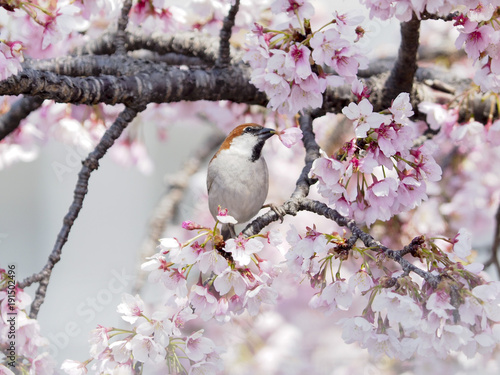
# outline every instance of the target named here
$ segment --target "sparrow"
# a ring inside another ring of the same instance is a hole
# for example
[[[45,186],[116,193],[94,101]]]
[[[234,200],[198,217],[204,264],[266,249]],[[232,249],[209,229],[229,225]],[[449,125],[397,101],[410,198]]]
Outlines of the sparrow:
[[[248,221],[256,215],[262,207],[268,193],[269,179],[267,164],[261,154],[265,141],[275,134],[275,130],[251,123],[247,123],[238,126],[230,132],[209,163],[207,174],[207,182],[209,209],[213,217],[217,220],[218,207],[228,210],[228,215],[232,216],[239,224]],[[234,224],[222,224],[221,231],[224,240],[236,237]]]

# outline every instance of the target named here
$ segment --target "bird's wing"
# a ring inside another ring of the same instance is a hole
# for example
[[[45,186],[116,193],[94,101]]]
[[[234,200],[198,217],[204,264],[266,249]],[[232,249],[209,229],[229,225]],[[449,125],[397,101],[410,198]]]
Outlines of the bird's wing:
[[[209,193],[211,189],[211,187],[215,178],[215,176],[213,171],[209,166],[207,173],[207,189]]]

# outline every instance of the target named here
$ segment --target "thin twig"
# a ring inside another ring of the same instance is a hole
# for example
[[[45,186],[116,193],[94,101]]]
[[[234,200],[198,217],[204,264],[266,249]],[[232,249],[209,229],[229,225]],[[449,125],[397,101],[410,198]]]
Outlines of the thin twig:
[[[22,120],[26,118],[29,114],[39,108],[43,104],[43,99],[36,97],[24,97],[19,99],[14,103],[12,105],[8,112],[0,117],[0,141],[7,136],[17,128]]]
[[[126,44],[126,28],[128,23],[129,15],[130,10],[132,5],[132,0],[124,0],[122,8],[120,17],[118,20],[117,30],[115,38],[116,54],[120,55],[124,55],[127,51]]]
[[[353,220],[349,220],[341,215],[335,210],[329,207],[324,203],[305,198],[300,201],[300,209],[310,211],[326,217],[336,222],[340,226],[346,226],[351,232],[354,235],[368,247],[379,250],[389,258],[400,264],[404,272],[413,272],[417,274],[427,281],[435,289],[439,283],[439,277],[417,267],[401,256],[400,251],[391,250],[377,241],[369,234],[360,229]]]
[[[216,66],[220,67],[224,67],[230,65],[230,43],[229,41],[232,34],[232,29],[234,25],[236,15],[239,9],[240,0],[235,0],[223,22],[222,28],[221,28],[219,36],[219,54],[218,58],[216,62]]]
[[[52,270],[61,257],[62,249],[67,240],[72,227],[83,205],[83,201],[88,191],[88,184],[91,173],[98,168],[100,160],[127,126],[139,112],[147,107],[139,105],[135,108],[126,107],[120,114],[112,125],[105,133],[95,148],[82,163],[82,167],[78,175],[78,179],[75,188],[73,201],[63,221],[63,225],[57,237],[56,242],[47,262],[43,269],[38,273],[31,276],[19,283],[19,287],[24,288],[36,282],[40,282],[34,299],[31,305],[30,318],[36,318],[40,308],[44,301],[48,284],[50,279]]]
[[[220,134],[214,134],[196,150],[196,151],[183,165],[178,173],[170,178],[170,182],[159,202],[152,213],[148,227],[148,233],[141,246],[140,253],[140,260],[142,261],[153,254],[158,244],[158,240],[164,231],[168,222],[172,219],[177,208],[183,198],[191,177],[199,170],[204,160],[213,154],[215,150],[222,142],[225,138]],[[133,290],[133,294],[139,293],[144,284],[147,273],[140,271],[136,278]]]

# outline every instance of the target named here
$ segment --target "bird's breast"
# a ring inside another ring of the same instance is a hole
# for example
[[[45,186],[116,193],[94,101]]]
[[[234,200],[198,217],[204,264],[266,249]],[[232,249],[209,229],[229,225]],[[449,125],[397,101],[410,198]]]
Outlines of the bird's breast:
[[[220,206],[229,210],[229,214],[235,218],[238,222],[244,222],[249,220],[258,213],[264,202],[267,196],[268,188],[268,172],[266,162],[262,157],[253,162],[247,158],[225,152],[221,152],[208,166],[207,184],[209,191],[209,207],[214,218],[217,214],[217,207]]]

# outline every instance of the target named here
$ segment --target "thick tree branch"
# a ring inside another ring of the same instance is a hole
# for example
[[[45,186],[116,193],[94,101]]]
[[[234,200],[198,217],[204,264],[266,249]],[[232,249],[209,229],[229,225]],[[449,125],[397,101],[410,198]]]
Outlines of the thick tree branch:
[[[0,82],[0,95],[17,95],[22,94],[38,96],[44,99],[50,99],[60,102],[92,105],[100,103],[110,104],[123,103],[127,105],[132,104],[139,98],[146,103],[154,103],[177,102],[183,100],[195,101],[200,100],[229,100],[240,103],[266,105],[267,99],[264,94],[248,83],[249,74],[246,67],[243,65],[238,67],[230,67],[223,69],[193,69],[187,70],[175,67],[171,67],[165,70],[153,70],[149,72],[142,72],[134,76],[120,77],[105,75],[97,77],[75,77],[61,76],[50,72],[25,69],[17,75]]]
[[[154,52],[163,55],[169,53],[199,58],[207,64],[214,65],[219,55],[219,43],[216,38],[197,32],[185,32],[173,34],[156,34],[148,35],[137,33],[127,33],[125,43],[127,51],[146,50]],[[104,34],[99,38],[75,50],[74,55],[78,56],[83,55],[109,55],[114,54],[116,50],[115,45],[116,33],[109,32]],[[235,49],[229,46],[230,52],[233,63],[241,60],[242,52]]]
[[[420,21],[414,14],[411,20],[401,24],[401,41],[397,60],[384,87],[382,102],[385,108],[389,107],[392,101],[399,93],[403,92],[412,93],[413,83],[417,66],[417,54],[419,43],[419,35]]]
[[[23,69],[29,69],[49,72],[72,77],[96,77],[101,75],[128,76],[134,75],[143,72],[148,73],[152,71],[160,71],[169,69],[169,64],[158,62],[153,62],[124,55],[87,55],[76,58],[64,56],[51,59],[41,60],[27,60],[23,65]]]
[[[216,62],[216,66],[221,67],[226,66],[230,64],[230,40],[232,33],[232,29],[234,25],[236,15],[239,9],[240,0],[235,0],[235,3],[231,7],[228,13],[223,22],[219,37],[219,53],[218,58]]]
[[[313,118],[310,113],[306,112],[300,116],[299,122],[303,135],[302,141],[306,151],[304,167],[296,183],[295,191],[292,193],[291,198],[306,197],[309,193],[309,187],[317,181],[308,177],[313,163],[320,155],[319,152],[320,148],[316,141],[312,125]]]
[[[145,105],[138,104],[133,108],[127,107],[118,117],[113,124],[105,133],[95,148],[82,163],[82,167],[78,175],[73,201],[63,221],[63,225],[57,237],[56,242],[47,262],[43,269],[38,273],[31,276],[19,283],[19,287],[24,288],[36,282],[40,283],[31,306],[30,315],[31,318],[36,318],[40,308],[44,301],[48,284],[50,279],[52,270],[61,257],[62,249],[68,238],[69,233],[83,205],[83,201],[88,191],[88,183],[92,172],[98,168],[100,160],[127,126],[139,112],[146,108]]]

